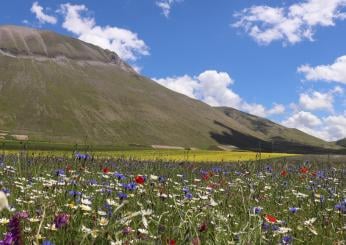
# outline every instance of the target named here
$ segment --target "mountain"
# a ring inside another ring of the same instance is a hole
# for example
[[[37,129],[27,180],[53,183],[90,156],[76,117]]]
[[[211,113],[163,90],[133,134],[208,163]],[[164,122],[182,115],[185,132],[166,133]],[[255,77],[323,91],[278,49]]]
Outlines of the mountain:
[[[118,144],[165,145],[206,148],[212,145],[228,144],[247,149],[257,149],[272,150],[272,140],[275,140],[273,151],[284,151],[289,152],[306,150],[323,151],[339,148],[334,144],[325,142],[296,130],[288,129],[268,121],[228,108],[214,108],[199,101],[174,92],[138,74],[115,53],[67,36],[60,35],[56,33],[15,26],[0,26],[0,137],[5,139],[14,138],[21,140],[27,139],[54,142],[100,144]]]
[[[328,142],[307,134],[297,129],[293,128],[288,128],[273,122],[267,119],[263,118],[240,111],[233,108],[225,107],[219,107],[215,108],[222,112],[227,116],[235,120],[250,130],[255,131],[259,134],[262,141],[259,141],[260,147],[266,150],[279,151],[286,151],[287,148],[294,152],[298,152],[304,149],[303,152],[322,152],[327,149],[332,150],[338,150],[342,149],[334,144],[335,143]],[[228,137],[225,137],[225,144],[228,144],[232,143]],[[258,139],[254,139],[255,142]]]
[[[339,140],[335,142],[337,145],[344,147],[346,147],[346,138]]]

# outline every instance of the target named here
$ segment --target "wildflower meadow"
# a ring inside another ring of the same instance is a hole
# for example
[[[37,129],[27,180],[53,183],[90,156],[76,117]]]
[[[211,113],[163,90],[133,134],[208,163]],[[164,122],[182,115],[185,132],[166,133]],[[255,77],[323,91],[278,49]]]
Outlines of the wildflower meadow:
[[[212,163],[197,163],[185,161],[143,161],[118,158],[102,158],[76,152],[72,157],[23,154],[2,154],[0,162],[0,208],[1,212],[0,225],[0,244],[170,244],[302,244],[345,244],[346,234],[346,165],[339,161],[328,162],[320,159],[304,160],[304,157],[270,159],[255,161]]]

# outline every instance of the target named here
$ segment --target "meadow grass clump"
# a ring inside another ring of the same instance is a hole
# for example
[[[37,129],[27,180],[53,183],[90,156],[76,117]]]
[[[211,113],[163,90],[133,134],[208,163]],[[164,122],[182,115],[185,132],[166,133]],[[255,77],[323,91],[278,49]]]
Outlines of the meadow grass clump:
[[[236,163],[227,162],[208,164],[185,161],[149,161],[129,160],[124,158],[96,157],[84,154],[79,154],[72,157],[57,155],[6,154],[0,157],[1,192],[7,196],[8,206],[1,211],[0,232],[3,244],[13,244],[18,239],[25,244],[216,244],[332,244],[345,243],[346,223],[346,197],[345,164],[312,160],[308,163],[298,159],[276,159],[257,161],[240,161]]]

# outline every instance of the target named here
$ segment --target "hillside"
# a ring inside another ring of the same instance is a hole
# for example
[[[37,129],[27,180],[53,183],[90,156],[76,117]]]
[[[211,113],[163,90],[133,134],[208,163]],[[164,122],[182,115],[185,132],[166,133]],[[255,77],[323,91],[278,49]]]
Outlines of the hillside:
[[[339,140],[335,142],[337,145],[344,147],[346,147],[346,138]]]
[[[328,143],[298,131],[271,124],[267,121],[247,114],[248,117],[238,116],[245,114],[232,110],[232,114],[222,109],[215,109],[203,103],[167,89],[145,77],[139,75],[114,53],[76,39],[49,32],[14,26],[0,26],[0,138],[15,138],[21,140],[40,140],[52,142],[99,144],[122,144],[165,145],[206,148],[211,145],[228,144],[247,149],[257,149],[260,141],[263,149],[271,150],[271,139],[279,145],[273,150],[278,151],[324,150],[337,148],[335,144]]]
[[[273,122],[267,119],[256,116],[237,110],[233,108],[225,107],[218,107],[217,109],[222,112],[229,117],[235,120],[250,130],[256,131],[264,141],[262,141],[260,147],[267,150],[280,151],[285,151],[285,149],[289,149],[294,151],[298,151],[303,149],[307,152],[312,151],[310,152],[319,151],[325,151],[322,149],[330,149],[339,150],[342,148],[337,146],[333,143],[327,142],[320,139],[307,134],[297,129],[292,128],[288,128]]]

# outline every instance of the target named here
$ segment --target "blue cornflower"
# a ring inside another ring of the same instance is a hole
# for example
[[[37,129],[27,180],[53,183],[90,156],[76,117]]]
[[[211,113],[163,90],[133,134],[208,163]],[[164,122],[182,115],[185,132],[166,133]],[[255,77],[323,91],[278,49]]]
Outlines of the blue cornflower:
[[[300,209],[295,207],[290,207],[292,208],[289,208],[289,211],[294,214]]]
[[[159,176],[159,179],[158,179],[160,183],[164,183],[165,182],[165,178],[163,176]]]
[[[271,173],[273,172],[273,170],[271,166],[267,165],[265,168],[266,172]]]
[[[322,179],[326,176],[325,175],[324,171],[318,171],[316,175],[317,177]]]
[[[132,191],[137,189],[137,184],[133,182],[132,182],[128,184],[124,183],[123,182],[122,187],[126,189],[127,190],[128,190]]]
[[[94,179],[90,180],[89,181],[89,185],[97,185],[98,184],[96,180]]]
[[[282,239],[282,244],[291,244],[292,242],[292,237],[290,236],[284,236]]]
[[[120,192],[116,195],[118,196],[120,200],[123,200],[128,198],[128,195],[126,193]]]
[[[260,207],[253,207],[252,211],[254,215],[255,214],[259,214],[262,210],[262,208]]]
[[[194,196],[190,193],[186,193],[185,196],[186,199],[192,199],[193,197]]]
[[[70,192],[69,190],[69,195],[75,197],[82,195],[81,194],[81,192],[73,190],[71,190]]]
[[[222,172],[222,168],[220,167],[213,167],[212,170],[213,172],[218,173]]]
[[[270,229],[270,224],[266,222],[263,222],[262,225],[262,230],[267,231]]]
[[[344,200],[339,203],[335,205],[335,209],[336,209],[341,212],[341,213],[346,214],[346,199]]]
[[[0,190],[6,194],[9,194],[10,192],[11,191],[7,188],[3,188]]]
[[[56,176],[63,176],[65,172],[64,169],[57,169],[55,173],[56,173]]]
[[[276,225],[272,225],[272,230],[275,231],[279,230],[280,228],[280,227]]]
[[[125,179],[126,178],[123,174],[119,173],[115,173],[114,176],[119,180]]]
[[[189,188],[188,187],[184,187],[183,190],[183,191],[185,194],[189,192]]]

